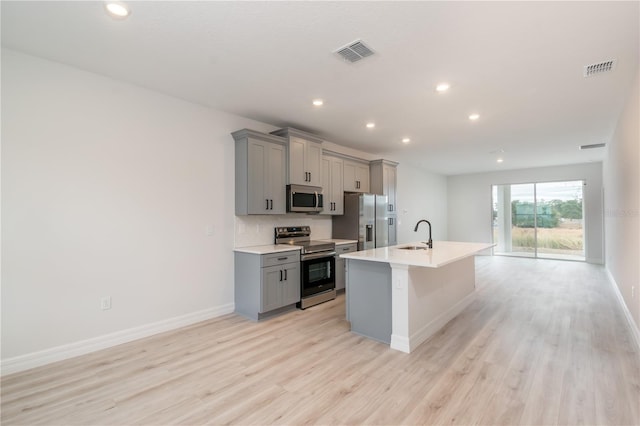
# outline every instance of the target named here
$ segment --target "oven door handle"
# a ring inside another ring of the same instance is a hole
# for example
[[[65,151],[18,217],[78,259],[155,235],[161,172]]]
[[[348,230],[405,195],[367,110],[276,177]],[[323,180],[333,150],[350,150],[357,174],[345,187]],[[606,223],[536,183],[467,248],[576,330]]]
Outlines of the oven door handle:
[[[335,251],[331,252],[326,252],[314,253],[303,255],[300,257],[301,261],[311,260],[328,257],[326,258],[328,258],[332,257],[336,255]]]

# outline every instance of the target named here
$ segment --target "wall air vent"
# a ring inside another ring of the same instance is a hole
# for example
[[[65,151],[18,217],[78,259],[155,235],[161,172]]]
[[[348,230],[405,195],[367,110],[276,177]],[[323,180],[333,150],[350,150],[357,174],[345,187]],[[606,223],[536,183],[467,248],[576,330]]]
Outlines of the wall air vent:
[[[604,143],[596,143],[598,144],[582,145],[578,148],[581,150],[589,149],[600,148],[607,146],[606,145],[605,143]]]
[[[616,61],[615,59],[599,63],[584,66],[583,74],[585,78],[604,73],[612,71],[615,67]]]
[[[366,57],[370,56],[375,53],[360,40],[355,40],[357,41],[352,42],[347,45],[340,48],[334,52],[340,56],[346,61],[353,63],[358,61]]]

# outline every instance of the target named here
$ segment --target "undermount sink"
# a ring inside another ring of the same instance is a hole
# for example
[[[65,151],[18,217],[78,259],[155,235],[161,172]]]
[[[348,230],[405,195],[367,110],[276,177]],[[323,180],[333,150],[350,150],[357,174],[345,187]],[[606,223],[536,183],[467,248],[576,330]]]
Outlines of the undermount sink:
[[[425,250],[428,248],[424,246],[407,246],[405,247],[399,247],[399,249],[406,250]]]

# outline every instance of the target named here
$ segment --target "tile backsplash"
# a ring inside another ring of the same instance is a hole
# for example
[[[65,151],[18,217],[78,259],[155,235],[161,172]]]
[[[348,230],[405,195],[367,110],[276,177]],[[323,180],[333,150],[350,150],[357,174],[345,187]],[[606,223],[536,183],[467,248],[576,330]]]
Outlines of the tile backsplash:
[[[331,216],[309,215],[293,213],[285,215],[261,215],[239,216],[235,216],[235,247],[245,247],[259,245],[266,245],[274,243],[274,228],[280,226],[311,226],[311,239],[328,239],[332,237],[332,221]]]

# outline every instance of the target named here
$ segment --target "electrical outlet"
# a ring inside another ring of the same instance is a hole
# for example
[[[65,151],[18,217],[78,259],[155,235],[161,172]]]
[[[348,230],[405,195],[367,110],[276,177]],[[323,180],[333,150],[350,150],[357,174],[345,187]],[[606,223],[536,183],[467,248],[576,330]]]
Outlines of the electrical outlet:
[[[214,228],[213,225],[207,225],[205,228],[205,235],[208,236],[213,236],[214,232]]]
[[[109,296],[101,298],[101,303],[100,305],[102,310],[107,310],[111,309],[111,298],[112,297]]]

